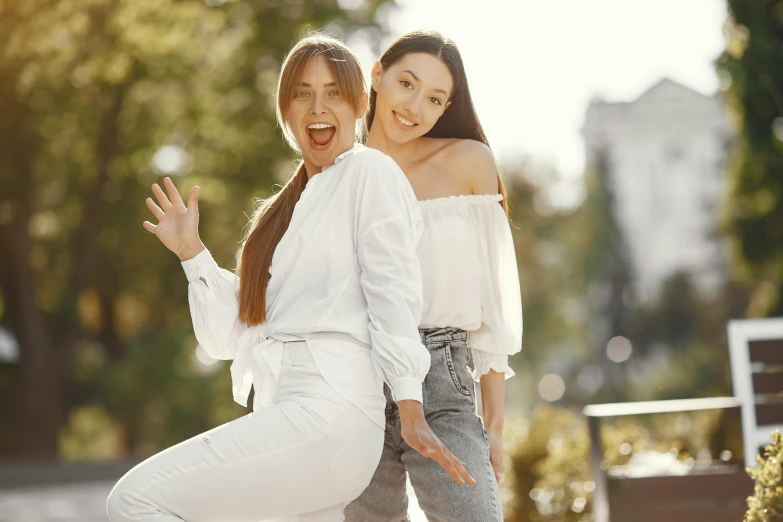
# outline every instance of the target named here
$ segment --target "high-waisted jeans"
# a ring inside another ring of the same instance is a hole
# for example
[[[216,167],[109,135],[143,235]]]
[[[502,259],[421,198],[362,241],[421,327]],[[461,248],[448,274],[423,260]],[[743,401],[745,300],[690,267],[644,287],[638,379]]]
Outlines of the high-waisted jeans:
[[[407,515],[406,472],[409,476],[420,506],[430,522],[503,522],[503,516],[498,487],[490,461],[488,437],[481,419],[475,414],[475,397],[472,378],[466,366],[468,362],[467,332],[454,328],[420,329],[421,339],[431,353],[431,366],[423,387],[425,415],[430,427],[447,448],[458,458],[467,464],[466,469],[477,482],[477,486],[457,485],[435,460],[423,457],[402,440],[399,412],[387,389],[387,422],[383,452],[380,463],[371,483],[363,493],[345,509],[346,522],[401,522],[410,520]]]
[[[369,483],[380,459],[383,446],[383,430],[364,413],[329,386],[321,375],[305,342],[285,342],[277,392],[272,406],[254,412],[176,445],[142,462],[119,480],[106,501],[111,522],[141,521],[160,522],[256,522],[273,518],[288,522],[342,522],[344,506],[357,497]]]

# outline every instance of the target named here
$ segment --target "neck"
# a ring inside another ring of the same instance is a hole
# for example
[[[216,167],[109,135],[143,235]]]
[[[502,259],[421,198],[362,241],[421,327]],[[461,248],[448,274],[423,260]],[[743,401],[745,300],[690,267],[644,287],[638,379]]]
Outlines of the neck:
[[[404,173],[407,167],[416,156],[421,140],[417,138],[402,144],[392,141],[384,132],[380,124],[375,124],[370,129],[366,142],[366,146],[380,151],[391,157],[402,169]]]
[[[323,168],[313,165],[309,164],[305,160],[305,169],[308,180],[310,179],[315,175],[321,172]]]
[[[351,150],[356,144],[355,142],[351,142],[350,146],[341,152],[336,155],[332,162],[328,165],[321,166],[311,163],[307,160],[303,159],[308,180],[314,176],[322,172],[323,169],[332,165],[334,161],[336,161],[337,157]]]

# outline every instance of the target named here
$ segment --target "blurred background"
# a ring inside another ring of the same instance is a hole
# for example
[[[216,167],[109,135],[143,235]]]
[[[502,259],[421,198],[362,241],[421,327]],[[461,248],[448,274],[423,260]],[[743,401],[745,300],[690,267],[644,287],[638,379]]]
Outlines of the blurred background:
[[[518,376],[507,381],[506,472],[501,487],[508,521],[591,521],[593,492],[585,404],[732,396],[726,329],[728,319],[783,316],[783,2],[778,0],[565,0],[560,2],[439,0],[0,0],[0,521],[103,520],[105,494],[127,467],[154,452],[248,412],[232,402],[227,364],[204,365],[196,359],[187,301],[187,282],[176,258],[142,227],[150,185],[170,175],[181,191],[200,184],[201,235],[221,266],[230,268],[255,197],[264,197],[292,172],[294,157],[285,146],[274,118],[274,90],[283,55],[308,27],[338,35],[356,51],[367,70],[389,42],[409,29],[436,29],[455,40],[462,53],[476,106],[508,186],[522,290],[525,327],[523,352],[511,359]],[[666,455],[674,466],[700,462],[742,464],[742,439],[738,414],[711,411],[619,418],[604,424],[604,466],[627,465],[638,455]]]

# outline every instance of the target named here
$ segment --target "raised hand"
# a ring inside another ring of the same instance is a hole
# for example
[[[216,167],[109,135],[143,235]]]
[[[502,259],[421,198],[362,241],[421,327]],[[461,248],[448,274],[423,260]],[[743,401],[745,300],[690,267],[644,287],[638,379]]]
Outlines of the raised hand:
[[[423,456],[437,461],[456,483],[462,485],[466,484],[473,485],[477,483],[466,470],[465,464],[451,453],[433,432],[426,421],[421,403],[414,400],[402,400],[398,402],[401,425],[401,436],[409,446],[417,451]]]
[[[197,199],[199,187],[195,185],[188,194],[187,208],[175,186],[169,177],[165,177],[163,183],[169,196],[156,184],[152,184],[152,191],[157,201],[157,205],[151,197],[146,199],[147,206],[158,221],[157,225],[145,220],[143,224],[144,228],[156,235],[163,244],[183,261],[192,258],[205,248],[199,237],[198,228],[199,215]]]

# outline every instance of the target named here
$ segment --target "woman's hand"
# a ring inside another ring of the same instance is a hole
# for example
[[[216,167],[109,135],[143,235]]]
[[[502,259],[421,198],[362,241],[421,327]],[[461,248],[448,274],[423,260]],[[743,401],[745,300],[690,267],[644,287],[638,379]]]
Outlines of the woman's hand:
[[[163,183],[168,193],[168,198],[158,184],[152,184],[152,191],[158,202],[158,205],[150,198],[145,199],[147,206],[158,221],[157,226],[146,220],[143,224],[144,228],[155,234],[162,243],[179,257],[181,261],[190,260],[205,248],[199,237],[198,228],[199,214],[197,200],[199,186],[194,186],[191,190],[188,197],[188,206],[186,207],[170,177],[165,177]]]
[[[421,403],[415,400],[402,400],[397,402],[400,413],[401,434],[406,443],[425,457],[435,459],[451,477],[459,484],[476,485],[476,481],[471,477],[465,468],[465,463],[458,459],[444,446],[431,429],[426,421]]]
[[[505,472],[505,468],[503,460],[502,433],[502,428],[500,431],[492,430],[488,430],[488,437],[490,449],[490,461],[493,468],[496,480],[499,482]]]

